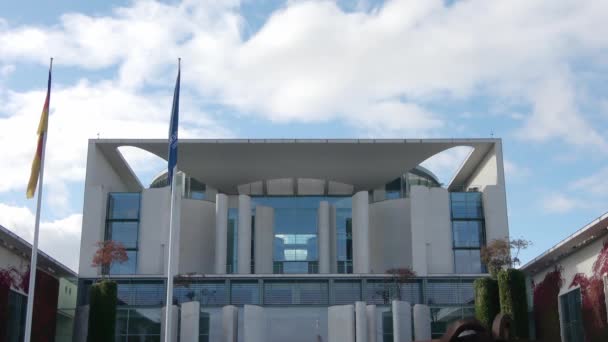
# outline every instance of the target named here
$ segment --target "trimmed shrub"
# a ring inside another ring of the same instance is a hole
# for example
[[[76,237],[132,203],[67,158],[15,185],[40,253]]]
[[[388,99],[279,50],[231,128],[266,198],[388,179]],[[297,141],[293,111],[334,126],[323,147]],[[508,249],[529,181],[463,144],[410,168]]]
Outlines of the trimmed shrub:
[[[500,306],[501,312],[512,317],[512,330],[516,338],[520,339],[524,339],[528,338],[528,325],[527,298],[525,280],[525,275],[522,271],[514,269],[501,270],[498,274],[498,279]]]
[[[114,342],[115,338],[116,311],[117,299],[117,285],[115,281],[104,280],[91,286],[90,291],[90,306],[88,326],[88,333],[87,342]]]
[[[496,316],[500,311],[500,305],[498,287],[498,282],[491,278],[481,278],[474,281],[475,296],[475,316],[486,328],[491,329],[493,321]]]

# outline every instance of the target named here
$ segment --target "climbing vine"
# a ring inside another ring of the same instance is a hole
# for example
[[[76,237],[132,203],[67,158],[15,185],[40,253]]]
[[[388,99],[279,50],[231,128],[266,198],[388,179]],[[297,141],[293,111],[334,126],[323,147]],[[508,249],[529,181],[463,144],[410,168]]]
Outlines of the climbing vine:
[[[578,273],[574,277],[570,287],[579,286],[581,291],[582,299],[582,315],[586,341],[591,342],[603,342],[608,341],[608,333],[607,314],[606,310],[603,277],[608,271],[608,240],[604,242],[603,247],[592,267],[592,275],[588,276],[582,273]]]
[[[556,266],[554,270],[546,274],[543,280],[534,286],[533,292],[534,310],[534,314],[535,318],[537,339],[541,341],[561,341],[560,331],[559,310],[558,296],[563,283],[561,266]]]

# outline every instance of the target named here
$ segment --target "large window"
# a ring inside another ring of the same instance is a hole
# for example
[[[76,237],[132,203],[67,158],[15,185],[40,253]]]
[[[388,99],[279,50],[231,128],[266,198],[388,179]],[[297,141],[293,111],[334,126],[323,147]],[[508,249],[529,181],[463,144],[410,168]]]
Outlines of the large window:
[[[393,320],[392,313],[391,311],[387,311],[382,313],[382,330],[383,342],[393,342]]]
[[[7,337],[6,341],[11,342],[18,342],[23,341],[23,338],[25,330],[25,321],[27,297],[14,291],[10,290],[8,292],[8,320],[0,323],[4,325],[4,328],[7,333]]]
[[[117,310],[116,331],[116,341],[160,341],[161,315],[161,308],[125,308]]]
[[[138,240],[140,212],[140,204],[141,198],[140,193],[110,193],[108,199],[108,205],[106,221],[106,225],[105,240],[113,240],[122,243],[127,251],[128,260],[123,264],[115,263],[109,271],[110,274],[135,274],[137,265]],[[109,270],[101,270],[106,274]]]
[[[482,194],[479,192],[453,192],[450,194],[451,204],[451,210],[455,273],[465,274],[484,273],[486,272],[485,268],[480,259],[480,251],[485,243],[485,233],[482,203]]]
[[[228,209],[227,240],[227,249],[226,272],[229,274],[236,273],[238,243],[237,239],[238,233],[238,208],[230,208]]]
[[[273,273],[318,273],[318,210],[321,201],[326,201],[336,208],[336,223],[338,268],[344,271],[339,273],[352,273],[352,245],[350,234],[351,201],[350,197],[298,196],[291,197],[281,196],[261,196],[253,198],[252,204],[274,208],[274,256]]]

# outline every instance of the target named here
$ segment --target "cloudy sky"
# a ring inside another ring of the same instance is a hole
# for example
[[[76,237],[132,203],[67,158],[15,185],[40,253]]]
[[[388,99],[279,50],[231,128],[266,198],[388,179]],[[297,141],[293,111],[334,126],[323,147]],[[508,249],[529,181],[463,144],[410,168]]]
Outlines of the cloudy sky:
[[[78,261],[87,138],[166,138],[177,57],[182,57],[182,89],[180,137],[197,138],[364,138],[495,137],[503,138],[506,170],[510,229],[513,236],[531,239],[535,245],[522,256],[527,261],[608,210],[608,36],[602,30],[608,17],[608,1],[552,0],[519,0],[503,1],[469,0],[306,1],[288,0],[80,1],[73,0],[0,2],[0,224],[31,241],[36,201],[25,199],[25,188],[35,147],[37,122],[43,103],[49,57],[55,58],[40,248],[75,269]],[[455,148],[424,163],[447,183],[467,151]],[[142,153],[123,151],[145,183],[164,166],[162,162]]]

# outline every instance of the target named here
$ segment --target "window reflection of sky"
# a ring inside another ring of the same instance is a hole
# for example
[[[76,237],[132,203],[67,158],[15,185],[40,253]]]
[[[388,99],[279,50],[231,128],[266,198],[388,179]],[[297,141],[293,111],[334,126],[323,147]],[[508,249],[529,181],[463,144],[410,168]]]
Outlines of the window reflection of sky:
[[[326,201],[336,208],[336,232],[339,237],[337,242],[338,258],[343,261],[346,257],[346,234],[348,222],[352,216],[352,197],[332,196],[253,196],[252,201],[252,207],[261,206],[272,207],[274,211],[274,261],[318,261],[318,209],[321,201]],[[302,264],[300,268],[305,268],[306,264]]]

